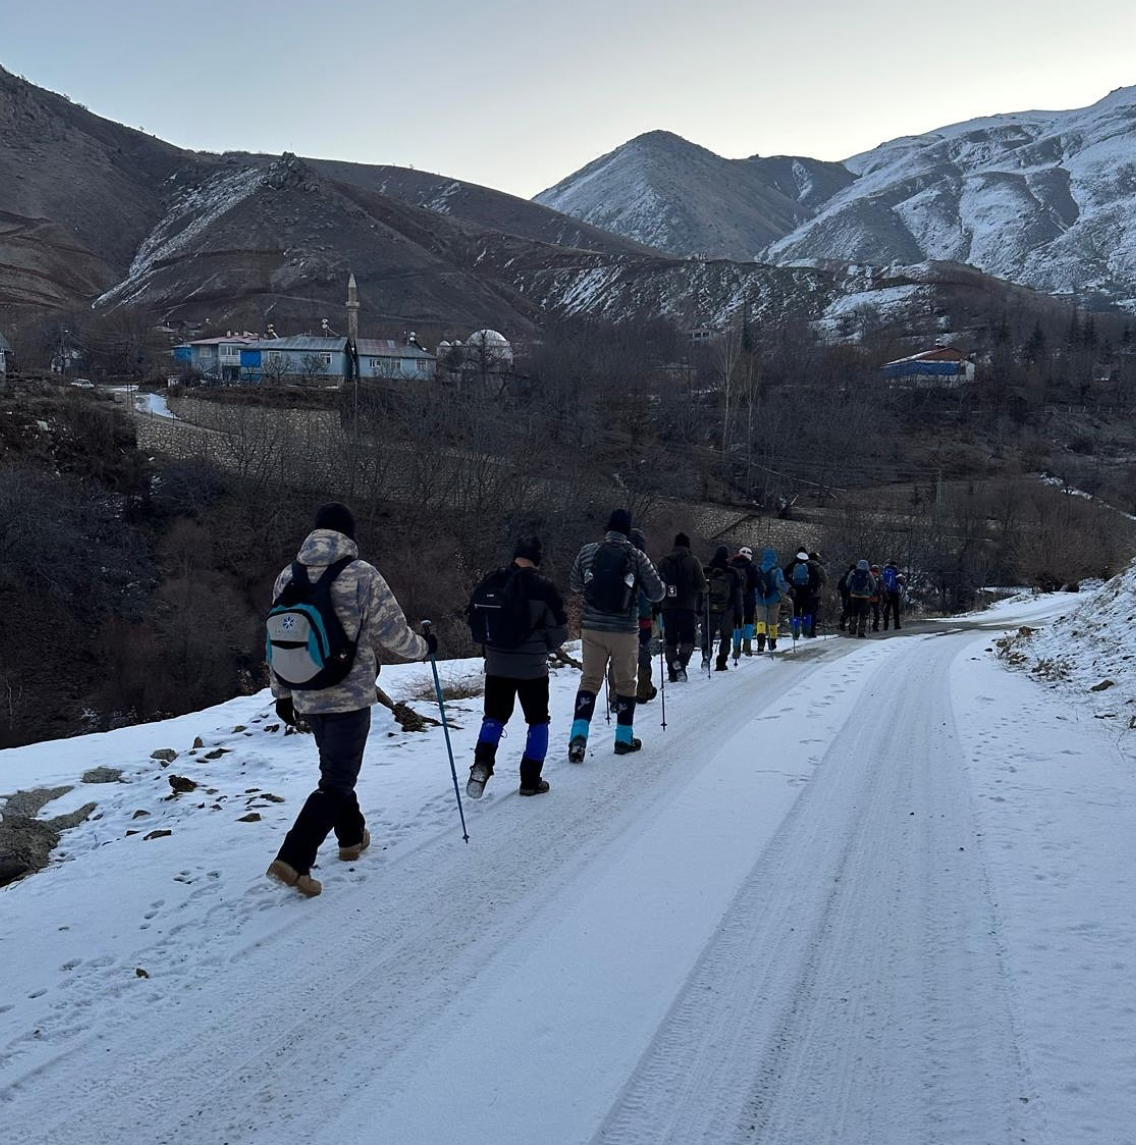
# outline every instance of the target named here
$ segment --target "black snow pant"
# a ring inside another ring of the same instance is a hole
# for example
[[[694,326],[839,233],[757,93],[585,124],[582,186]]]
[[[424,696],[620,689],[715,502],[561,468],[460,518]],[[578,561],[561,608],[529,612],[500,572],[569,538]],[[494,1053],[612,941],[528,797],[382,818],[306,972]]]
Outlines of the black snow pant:
[[[692,609],[665,609],[662,614],[666,657],[667,663],[672,671],[678,668],[686,668],[694,650],[696,630],[696,612]]]
[[[702,651],[704,658],[708,658],[712,647],[714,634],[718,636],[720,641],[717,656],[717,663],[719,667],[725,666],[727,661],[732,643],[734,627],[734,613],[731,608],[720,614],[709,613],[709,631],[703,631]]]
[[[894,617],[894,629],[900,629],[900,592],[885,592],[883,599],[883,629],[887,632],[889,624],[889,618]]]
[[[840,593],[841,604],[841,608],[839,620],[839,629],[843,631],[852,614],[850,594],[842,590]]]
[[[475,763],[487,765],[491,774],[495,765],[497,749],[505,727],[514,712],[515,703],[519,700],[525,721],[528,726],[524,750],[520,763],[522,784],[530,785],[538,779],[547,753],[550,717],[549,710],[549,679],[547,675],[532,679],[524,679],[487,675],[485,682],[483,723],[475,750]]]
[[[319,753],[321,775],[318,788],[310,794],[285,838],[277,857],[302,874],[309,874],[319,848],[333,829],[340,847],[353,847],[363,839],[365,823],[355,792],[371,722],[371,708],[367,708],[344,713],[310,714],[305,716],[314,736]]]
[[[864,636],[866,631],[869,612],[871,608],[871,603],[869,599],[852,597],[850,601],[851,611],[848,628],[849,634]]]

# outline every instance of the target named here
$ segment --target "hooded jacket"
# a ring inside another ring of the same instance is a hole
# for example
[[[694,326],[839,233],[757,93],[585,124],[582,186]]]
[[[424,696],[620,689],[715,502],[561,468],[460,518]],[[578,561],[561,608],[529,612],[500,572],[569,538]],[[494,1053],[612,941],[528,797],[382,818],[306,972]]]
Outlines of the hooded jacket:
[[[602,542],[589,543],[581,548],[573,565],[569,579],[569,590],[575,593],[583,593],[590,577],[596,554],[602,543],[626,546],[629,551],[637,591],[632,592],[629,607],[625,612],[615,613],[601,612],[585,600],[581,628],[597,631],[638,633],[639,627],[639,590],[653,603],[663,600],[665,589],[657,571],[648,557],[633,545],[622,532],[608,530]]]
[[[772,548],[767,548],[763,550],[756,592],[757,604],[768,608],[779,604],[782,597],[788,590],[783,571],[778,565],[776,553]],[[768,588],[768,592],[762,592],[763,582]]]
[[[386,582],[375,567],[359,559],[357,544],[342,533],[329,529],[316,529],[310,533],[301,546],[296,560],[311,570],[308,577],[314,582],[328,566],[343,558],[353,559],[334,580],[331,592],[333,606],[348,638],[358,642],[351,672],[340,684],[325,689],[291,691],[270,672],[272,694],[276,698],[292,697],[297,714],[325,714],[349,712],[369,707],[377,702],[378,650],[382,647],[406,660],[425,660],[429,650],[425,640],[409,628],[402,610]],[[292,568],[290,564],[277,577],[273,592],[274,600],[292,579]]]

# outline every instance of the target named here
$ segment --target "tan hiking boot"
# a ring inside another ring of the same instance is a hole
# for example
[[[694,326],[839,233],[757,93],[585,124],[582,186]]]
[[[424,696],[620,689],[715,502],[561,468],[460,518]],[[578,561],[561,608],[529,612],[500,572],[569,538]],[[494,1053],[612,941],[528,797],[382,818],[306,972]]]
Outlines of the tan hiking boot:
[[[276,859],[270,865],[266,873],[268,877],[294,888],[307,897],[316,897],[322,892],[322,884],[309,874],[300,874],[291,866],[282,860]]]
[[[350,847],[340,847],[338,854],[339,860],[351,862],[359,859],[362,853],[369,848],[371,841],[369,831],[365,828],[363,834],[362,840],[357,844]]]

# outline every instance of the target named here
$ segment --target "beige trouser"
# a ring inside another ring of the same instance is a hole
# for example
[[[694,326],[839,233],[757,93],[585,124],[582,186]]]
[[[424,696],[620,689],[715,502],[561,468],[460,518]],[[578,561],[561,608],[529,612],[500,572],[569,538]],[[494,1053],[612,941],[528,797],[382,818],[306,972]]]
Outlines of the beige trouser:
[[[579,688],[596,696],[600,693],[609,659],[611,663],[616,696],[631,697],[636,696],[639,640],[637,632],[607,632],[588,629],[582,629],[582,654],[583,670]]]

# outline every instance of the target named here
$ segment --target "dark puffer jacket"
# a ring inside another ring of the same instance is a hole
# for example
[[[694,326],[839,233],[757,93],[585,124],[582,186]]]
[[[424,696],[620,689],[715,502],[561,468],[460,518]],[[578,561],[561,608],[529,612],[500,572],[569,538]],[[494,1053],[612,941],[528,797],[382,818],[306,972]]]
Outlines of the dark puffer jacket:
[[[688,547],[679,545],[659,562],[658,571],[666,587],[666,593],[662,601],[662,609],[687,610],[697,610],[706,586],[705,574],[701,564]]]

